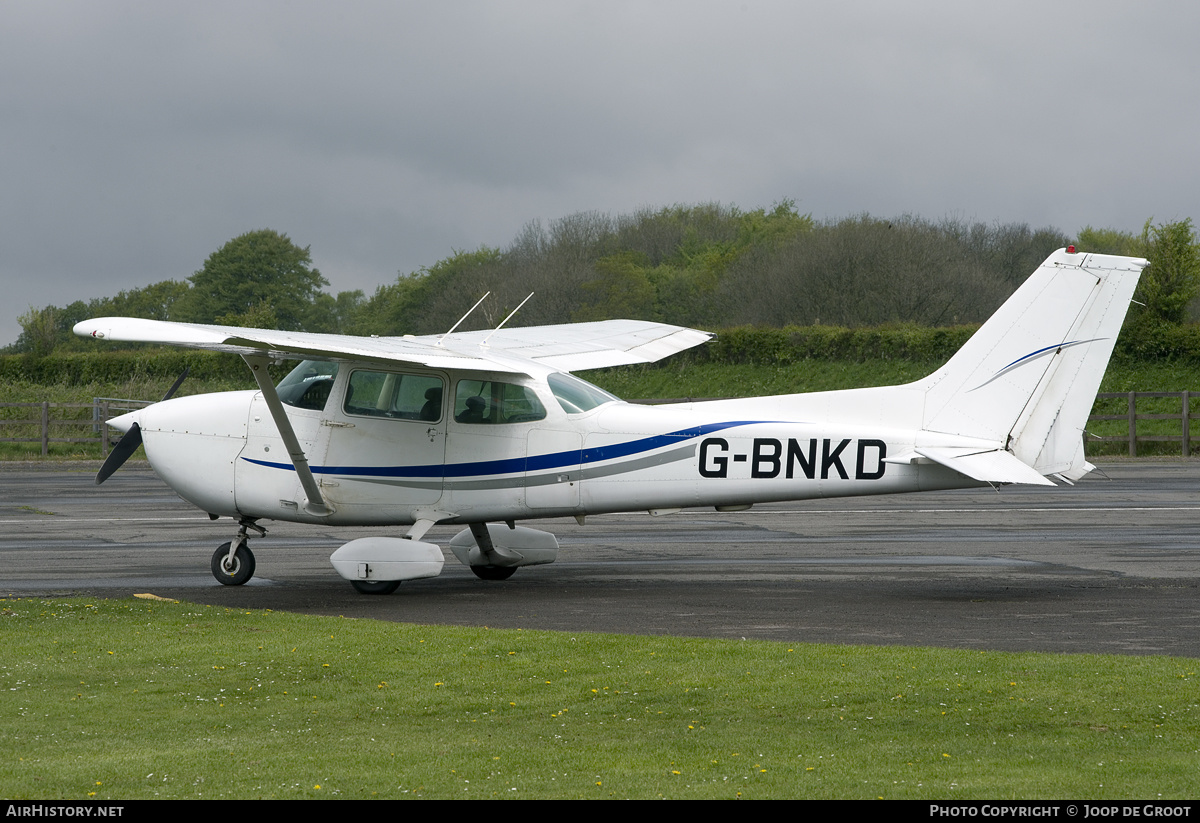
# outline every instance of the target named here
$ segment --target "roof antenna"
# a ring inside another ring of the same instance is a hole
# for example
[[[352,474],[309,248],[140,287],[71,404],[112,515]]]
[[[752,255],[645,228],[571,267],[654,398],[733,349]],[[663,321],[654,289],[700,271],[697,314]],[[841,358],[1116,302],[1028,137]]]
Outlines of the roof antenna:
[[[520,309],[532,297],[534,293],[532,292],[492,331],[480,344],[481,347],[486,347],[491,336],[501,329]]]
[[[438,338],[437,345],[444,346],[443,338],[453,333],[478,306],[490,295],[490,291],[488,291],[458,320],[450,330]]]

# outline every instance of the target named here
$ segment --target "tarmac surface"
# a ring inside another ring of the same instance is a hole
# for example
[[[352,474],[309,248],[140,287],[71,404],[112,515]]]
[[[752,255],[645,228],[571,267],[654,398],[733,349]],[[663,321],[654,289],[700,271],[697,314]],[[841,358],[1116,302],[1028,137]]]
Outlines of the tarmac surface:
[[[559,563],[519,570],[508,582],[482,582],[451,556],[447,544],[460,527],[435,527],[425,539],[446,547],[447,563],[440,578],[406,582],[392,596],[360,596],[333,571],[327,556],[348,539],[405,531],[311,526],[265,521],[269,536],[250,543],[257,560],[257,576],[244,587],[221,587],[208,572],[211,553],[237,531],[232,520],[213,521],[176,497],[144,464],[131,463],[99,488],[92,483],[96,464],[0,464],[0,558],[0,597],[83,595],[116,598],[143,592],[200,603],[431,624],[881,645],[917,645],[992,650],[1173,655],[1200,658],[1200,460],[1108,462],[1073,488],[1018,487],[765,505],[737,514],[695,509],[661,517],[638,514],[593,516],[581,527],[572,518],[523,523],[555,533],[560,541]]]

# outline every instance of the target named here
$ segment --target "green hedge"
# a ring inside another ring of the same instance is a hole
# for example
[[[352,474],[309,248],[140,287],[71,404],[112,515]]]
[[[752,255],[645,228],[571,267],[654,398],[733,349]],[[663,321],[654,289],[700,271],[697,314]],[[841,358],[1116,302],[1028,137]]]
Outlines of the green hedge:
[[[119,383],[136,377],[173,379],[189,367],[191,378],[208,379],[242,379],[247,373],[245,364],[236,355],[181,349],[142,349],[135,351],[124,350],[85,352],[53,353],[40,358],[29,355],[0,355],[0,379],[10,382],[27,382],[46,385],[100,383]]]
[[[719,332],[715,340],[693,352],[695,360],[732,364],[787,364],[803,360],[820,359],[861,361],[878,360],[901,360],[926,361],[947,359],[965,343],[978,327],[964,326],[941,328],[902,326],[852,329],[826,326],[808,326],[777,329],[742,327]]]
[[[1182,360],[1200,362],[1200,324],[1171,325],[1163,324],[1147,324],[1124,331],[1118,341],[1117,355],[1140,360]]]
[[[873,361],[911,361],[924,363],[947,360],[970,338],[978,326],[930,327],[904,325],[856,329],[822,326],[771,328],[738,327],[719,332],[713,341],[672,358],[671,364],[699,363],[784,365],[806,360]],[[172,379],[189,366],[192,378],[236,381],[246,379],[245,365],[236,355],[168,348],[143,348],[136,350],[99,350],[87,352],[53,353],[40,359],[29,355],[0,355],[0,379],[45,384],[115,383],[136,377]],[[1118,341],[1116,356],[1118,360],[1200,362],[1200,323],[1181,326],[1161,326],[1126,332]]]

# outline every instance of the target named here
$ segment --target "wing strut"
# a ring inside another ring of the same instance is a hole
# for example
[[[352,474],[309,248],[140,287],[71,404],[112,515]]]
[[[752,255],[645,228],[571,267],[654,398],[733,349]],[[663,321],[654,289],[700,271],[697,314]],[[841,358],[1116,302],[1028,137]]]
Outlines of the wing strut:
[[[262,393],[280,436],[283,441],[301,484],[307,498],[304,508],[308,513],[318,516],[326,516],[334,512],[325,502],[309,466],[306,458],[288,418],[268,372],[269,357],[265,355],[241,355],[250,368]]]

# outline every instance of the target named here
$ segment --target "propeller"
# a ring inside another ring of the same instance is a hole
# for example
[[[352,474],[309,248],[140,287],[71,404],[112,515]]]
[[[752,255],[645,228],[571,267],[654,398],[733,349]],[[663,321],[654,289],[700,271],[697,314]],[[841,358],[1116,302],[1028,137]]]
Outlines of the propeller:
[[[124,464],[143,442],[142,434],[139,424],[135,422],[110,452],[97,474],[95,481],[96,486],[103,483]],[[191,367],[187,367],[164,396],[160,402],[170,399],[180,387],[189,372]]]
[[[95,485],[101,484],[120,468],[142,443],[143,440],[139,424],[135,422],[110,452],[101,467],[95,479]]]

